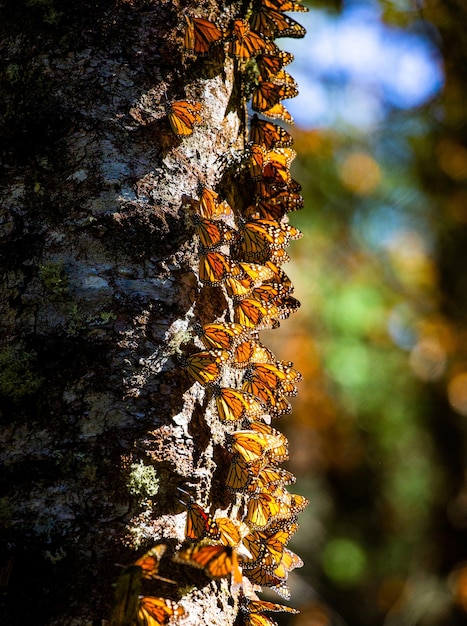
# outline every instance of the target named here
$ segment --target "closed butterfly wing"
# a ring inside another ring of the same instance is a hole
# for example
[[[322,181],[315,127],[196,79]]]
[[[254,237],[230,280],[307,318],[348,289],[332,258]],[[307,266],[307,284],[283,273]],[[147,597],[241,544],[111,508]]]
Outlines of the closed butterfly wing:
[[[275,603],[269,601],[259,600],[255,600],[244,597],[242,597],[240,609],[249,613],[272,612],[285,612],[293,614],[297,614],[300,612],[296,609],[288,606]]]
[[[285,107],[282,102],[278,102],[274,104],[264,102],[264,104],[269,104],[269,108],[261,112],[266,116],[272,119],[278,119],[290,124],[294,124],[294,120],[292,116]]]
[[[224,350],[210,350],[196,353],[186,357],[186,368],[190,376],[196,381],[203,385],[214,383],[219,379],[222,373],[222,366],[228,361],[230,354]]]
[[[212,44],[214,44],[223,39],[223,33],[216,25],[216,24],[204,18],[186,17],[186,22],[187,22],[184,41],[184,47],[189,53],[202,55],[207,53]]]
[[[140,567],[142,577],[146,579],[158,579],[159,564],[162,557],[166,550],[166,544],[158,544],[147,552],[141,557],[135,561],[134,566]]]
[[[187,506],[187,517],[185,529],[185,539],[189,541],[198,541],[206,537],[213,539],[219,538],[217,527],[210,515],[203,510],[201,506],[191,500]]]
[[[249,170],[252,181],[257,181],[261,179],[262,175],[262,171],[267,152],[265,148],[261,145],[253,144],[250,149],[249,160]]]
[[[212,250],[222,245],[228,244],[228,245],[238,240],[239,236],[238,232],[221,220],[215,220],[204,218],[198,218],[195,220],[196,228],[196,233],[198,236],[200,243],[204,250]]]
[[[274,305],[264,304],[258,300],[253,298],[246,298],[242,300],[234,302],[234,321],[241,324],[247,328],[254,329],[272,328],[277,326],[275,322],[279,314],[279,310]]]
[[[149,596],[144,596],[139,599],[139,605],[137,621],[138,626],[163,626],[167,624],[171,618],[181,617],[185,612],[183,608],[177,605],[169,599]]]
[[[214,392],[218,413],[221,420],[225,422],[236,422],[247,418],[252,419],[261,415],[265,412],[265,407],[256,396],[243,391],[224,387],[217,387]]]
[[[256,61],[260,75],[261,80],[270,80],[274,79],[283,67],[291,63],[294,58],[292,54],[282,50],[278,50],[277,54],[273,55],[269,54],[265,55],[261,55],[256,58]]]
[[[218,194],[212,190],[206,187],[201,187],[200,198],[197,204],[197,207],[200,217],[208,219],[223,218],[231,215],[232,211],[228,203],[224,201],[220,202]]]
[[[230,41],[228,49],[230,55],[243,61],[246,61],[260,53],[268,47],[268,42],[263,39],[259,34],[251,30],[248,22],[242,19],[239,19],[234,21],[230,36],[231,41]]]
[[[260,145],[267,150],[277,147],[287,147],[293,144],[293,139],[289,133],[284,128],[266,120],[262,120],[255,113],[250,122],[250,141],[254,144]],[[263,57],[267,59],[272,57]]]
[[[243,522],[239,520],[226,517],[219,517],[214,520],[218,530],[220,539],[223,544],[234,548],[238,548],[244,537],[248,534],[249,530],[248,526]]]
[[[248,463],[253,463],[263,458],[267,450],[273,448],[277,443],[277,438],[274,436],[255,432],[248,430],[241,430],[226,435],[226,441],[234,453],[238,454]]]
[[[264,492],[256,492],[251,494],[248,500],[245,518],[246,523],[253,529],[261,530],[266,528],[276,517],[281,512],[281,503],[277,502],[275,498],[269,494]]]
[[[261,0],[261,4],[266,7],[277,11],[286,12],[307,12],[309,11],[308,7],[303,5],[298,2],[291,0]]]
[[[285,37],[300,38],[304,37],[306,33],[306,29],[293,19],[279,11],[268,7],[263,4],[255,7],[252,12],[249,21],[252,30],[259,33],[268,38],[273,39],[281,37]]]
[[[270,362],[276,360],[273,354],[264,346],[258,340],[250,338],[251,339],[246,339],[237,344],[234,350],[233,355],[232,365],[237,368],[244,368],[249,366],[253,362]]]
[[[237,553],[234,548],[220,544],[201,544],[203,543],[190,546],[181,550],[175,555],[174,560],[178,562],[187,564],[202,569],[212,578],[222,578],[231,576],[236,583],[240,583],[242,578],[241,570],[239,569]]]
[[[218,323],[205,324],[204,326],[198,325],[193,326],[195,331],[207,349],[222,349],[232,351],[234,347],[246,334],[245,328],[239,324],[223,322]]]
[[[245,576],[247,576],[251,582],[257,585],[270,587],[277,593],[286,600],[290,600],[290,591],[286,582],[275,576],[270,574],[260,567],[256,567],[245,571]]]
[[[296,478],[292,473],[284,469],[271,466],[264,466],[259,472],[257,476],[255,476],[248,486],[248,491],[253,492],[265,491],[278,484],[291,484],[295,482]]]
[[[225,485],[229,490],[234,491],[243,492],[247,490],[249,485],[257,473],[253,464],[248,463],[240,454],[235,454],[232,458],[228,473],[225,480]]]
[[[194,125],[202,121],[200,113],[202,104],[185,101],[171,102],[167,107],[169,123],[175,135],[180,136],[187,136],[192,134]]]
[[[298,96],[298,90],[292,85],[279,85],[269,80],[270,81],[260,81],[254,90],[252,96],[252,108],[256,111],[264,114],[269,117],[274,117],[269,112],[279,103],[283,100],[292,98]]]
[[[264,422],[256,421],[252,421],[249,425],[250,429],[262,434],[266,434],[273,435],[276,439],[276,445],[266,452],[267,457],[271,463],[281,463],[289,459],[288,448],[288,440],[282,433]]]
[[[217,286],[223,283],[226,279],[231,277],[233,278],[241,276],[242,273],[231,259],[222,253],[215,251],[206,251],[199,256],[199,278],[202,283],[213,286]]]
[[[243,621],[240,623],[244,626],[278,626],[277,622],[268,616],[262,613],[248,613],[243,616]]]
[[[274,568],[271,573],[275,576],[284,580],[286,580],[290,571],[303,566],[303,560],[294,553],[286,548],[284,548],[283,552],[282,557],[279,564]]]

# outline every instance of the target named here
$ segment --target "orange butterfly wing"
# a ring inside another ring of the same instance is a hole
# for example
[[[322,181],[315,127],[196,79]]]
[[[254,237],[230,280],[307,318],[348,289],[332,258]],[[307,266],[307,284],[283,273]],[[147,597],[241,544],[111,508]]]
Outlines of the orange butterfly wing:
[[[201,104],[185,101],[171,102],[167,107],[168,111],[168,120],[175,135],[180,136],[187,136],[192,134],[194,125],[202,121],[201,115],[199,113],[201,110]]]
[[[203,385],[205,385],[216,382],[221,377],[221,367],[229,358],[229,353],[224,350],[209,350],[195,353],[187,357],[185,366],[190,376],[196,381]]]
[[[166,625],[171,617],[179,617],[185,614],[184,609],[168,599],[149,596],[142,596],[139,601],[139,606],[137,622],[139,626],[162,626]]]
[[[306,29],[297,22],[280,11],[262,5],[254,8],[250,17],[250,25],[253,30],[271,39],[282,37],[303,38],[306,33]]]
[[[230,55],[244,61],[248,60],[263,51],[268,47],[268,42],[263,39],[259,34],[251,30],[249,24],[245,20],[239,19],[234,21],[231,33],[231,39],[228,50]]]
[[[269,121],[260,119],[255,113],[250,122],[250,141],[263,147],[267,150],[277,147],[288,147],[293,143],[293,139],[289,133],[283,128]]]
[[[238,421],[247,418],[252,418],[261,415],[265,412],[265,407],[256,396],[240,390],[218,387],[214,392],[218,412],[221,420],[229,422]]]
[[[187,24],[185,32],[184,45],[185,48],[188,52],[196,54],[204,54],[208,52],[210,46],[223,38],[223,32],[212,22],[203,18],[194,18],[186,17]]]
[[[224,323],[215,323],[207,324],[203,326],[196,324],[194,328],[196,333],[207,348],[209,349],[213,348],[218,349],[232,350],[235,344],[242,339],[246,332],[244,327],[239,324],[222,322]]]

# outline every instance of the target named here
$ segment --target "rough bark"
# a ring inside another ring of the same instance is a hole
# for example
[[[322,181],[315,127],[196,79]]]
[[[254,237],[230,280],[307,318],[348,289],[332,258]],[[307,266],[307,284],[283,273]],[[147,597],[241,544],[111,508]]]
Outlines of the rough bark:
[[[210,321],[227,305],[215,289],[199,289],[192,269],[197,265],[192,229],[184,218],[183,197],[196,197],[199,182],[215,187],[226,173],[225,155],[241,141],[241,105],[234,82],[233,63],[220,48],[207,58],[185,59],[181,48],[185,13],[227,18],[235,5],[147,0],[99,1],[10,0],[3,4],[0,22],[2,64],[0,94],[2,119],[1,290],[2,346],[0,352],[1,458],[2,470],[0,583],[3,587],[1,624],[99,624],[110,616],[115,582],[124,564],[161,539],[173,544],[183,537],[182,506],[178,501],[177,486],[190,486],[201,502],[212,492],[219,508],[227,506],[215,478],[227,461],[212,435],[202,389],[192,384],[176,358],[182,346],[192,340],[188,330],[191,320]],[[202,584],[184,598],[197,597],[184,624],[233,623],[234,615],[226,585],[209,582],[202,573],[162,562],[184,585]],[[170,130],[165,112],[165,100],[193,99],[203,104],[203,123],[188,139],[178,140]]]

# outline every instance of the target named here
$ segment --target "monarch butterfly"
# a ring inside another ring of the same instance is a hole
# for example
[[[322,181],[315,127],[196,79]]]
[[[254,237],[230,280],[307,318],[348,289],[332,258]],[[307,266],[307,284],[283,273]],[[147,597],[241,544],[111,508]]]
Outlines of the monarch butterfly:
[[[255,283],[249,276],[244,276],[240,278],[226,278],[224,285],[227,293],[230,298],[234,298],[241,299],[249,296],[254,287]]]
[[[263,168],[261,180],[269,184],[277,183],[281,183],[284,185],[290,181],[290,173],[289,171],[292,160],[295,158],[296,154],[291,148],[281,148],[280,147],[268,151]]]
[[[237,454],[232,457],[229,469],[225,482],[226,485],[229,490],[242,492],[246,490],[255,476],[255,466],[246,462],[244,458],[241,455]]]
[[[189,541],[198,541],[208,536],[212,539],[218,539],[220,535],[216,525],[210,515],[203,510],[201,506],[190,499],[187,505],[184,503],[187,508],[187,516],[185,528],[185,539]]]
[[[231,40],[228,49],[229,54],[241,60],[245,61],[257,55],[266,48],[270,47],[269,42],[265,40],[258,34],[252,31],[248,23],[242,19],[238,19],[234,21],[230,34]]]
[[[166,581],[169,579],[162,578],[158,575],[159,565],[161,559],[166,550],[166,544],[158,544],[147,552],[141,557],[135,561],[134,566],[141,568],[141,576],[146,579],[157,579]]]
[[[283,249],[279,249],[271,250],[270,260],[276,264],[282,264],[290,261],[290,257],[286,251],[282,248]]]
[[[300,38],[304,37],[306,33],[306,29],[297,22],[280,11],[275,10],[263,5],[254,8],[249,19],[250,25],[253,31],[260,33],[264,36],[273,39],[284,37]]]
[[[212,22],[204,18],[186,17],[187,26],[185,31],[184,46],[188,52],[198,54],[204,54],[209,51],[210,46],[223,38],[223,32]]]
[[[246,367],[253,362],[268,362],[275,361],[274,355],[256,339],[251,338],[246,340],[241,341],[234,349],[232,365],[237,368],[242,368]]]
[[[245,518],[246,523],[253,529],[264,529],[280,514],[284,506],[281,502],[276,500],[271,494],[264,492],[254,492],[249,496]]]
[[[228,352],[224,350],[209,350],[192,354],[186,358],[184,365],[187,370],[189,375],[196,381],[203,385],[205,385],[216,382],[221,377],[221,366],[226,363],[230,356]]]
[[[239,239],[239,235],[237,231],[221,220],[214,220],[206,218],[202,218],[198,216],[194,216],[194,221],[196,228],[196,232],[199,238],[201,246],[207,251],[212,250],[222,245],[231,243]]]
[[[259,416],[265,413],[265,408],[261,401],[256,396],[240,390],[216,386],[213,393],[215,399],[217,408],[220,419],[227,422],[238,421],[247,418],[251,419]]]
[[[207,187],[203,187],[200,194],[200,198],[197,204],[197,209],[201,217],[205,219],[222,218],[226,217],[232,213],[232,210],[226,201],[218,202],[219,195],[215,192]]]
[[[284,548],[288,541],[298,528],[298,524],[290,524],[288,529],[280,529],[270,533],[270,529],[260,530],[253,530],[244,537],[244,542],[245,546],[252,556],[251,561],[245,561],[244,565],[245,569],[252,568],[259,566],[264,567],[269,566],[275,568],[282,558]]]
[[[297,388],[295,384],[291,382],[287,382],[289,383],[281,383],[280,387],[280,391],[282,395],[291,396],[296,396],[297,394]]]
[[[273,195],[266,198],[258,199],[257,204],[246,208],[244,214],[250,219],[257,219],[253,216],[256,214],[260,219],[266,219],[280,221],[283,216],[288,212],[298,210],[302,208],[304,203],[303,198],[299,193],[292,193],[283,189]]]
[[[276,328],[279,324],[277,320],[280,313],[276,306],[262,303],[258,300],[253,298],[246,298],[241,300],[234,302],[234,321],[248,328],[264,329],[265,328]]]
[[[277,361],[274,363],[253,363],[249,368],[245,374],[244,379],[253,382],[258,381],[272,389],[280,388],[281,383],[297,382],[301,380],[301,374],[293,368],[291,363],[286,361]]]
[[[264,466],[250,482],[248,486],[248,491],[252,492],[257,491],[263,491],[268,489],[272,486],[279,484],[291,484],[295,482],[296,478],[292,473],[284,469],[271,466]]]
[[[296,154],[291,148],[277,148],[268,152],[261,172],[261,177],[257,179],[256,190],[257,195],[261,198],[268,198],[279,190],[285,188],[291,179],[290,174],[290,165]]]
[[[257,613],[248,613],[243,615],[242,626],[278,626],[277,622],[268,616],[259,612]]]
[[[241,340],[246,334],[246,330],[241,324],[223,322],[221,323],[213,323],[202,326],[200,324],[196,324],[192,327],[207,349],[223,349],[231,351],[236,343]]]
[[[288,240],[284,231],[278,223],[273,221],[262,220],[246,221],[242,220],[239,226],[239,230],[243,240],[236,248],[238,254],[247,260],[261,260],[265,261],[269,258],[271,249],[278,248],[287,245]]]
[[[280,485],[277,485],[267,492],[281,504],[281,510],[277,516],[277,521],[280,523],[292,521],[292,522],[296,519],[298,515],[310,502],[305,497],[298,494],[290,494],[285,488]]]
[[[257,86],[253,91],[252,98],[252,109],[258,112],[263,113],[269,117],[274,117],[268,112],[282,100],[292,98],[298,96],[298,90],[292,85],[279,85],[269,80],[270,81],[260,81]]]
[[[264,422],[252,421],[249,426],[250,429],[262,434],[267,434],[275,436],[278,444],[266,452],[266,456],[271,463],[281,463],[289,459],[288,448],[288,440],[281,432],[273,428]]]
[[[200,103],[184,101],[178,101],[167,104],[167,115],[173,133],[178,136],[187,136],[192,134],[194,125],[202,121],[201,115],[199,113],[202,107]]]
[[[294,553],[286,548],[284,548],[282,556],[280,560],[279,564],[271,569],[271,573],[279,578],[286,579],[290,571],[296,568],[303,566],[303,560]]]
[[[137,617],[137,626],[162,626],[167,625],[171,617],[177,618],[185,614],[184,609],[168,599],[148,596],[144,596],[139,599],[139,607]]]
[[[276,102],[275,104],[271,104],[267,102],[264,102],[264,104],[270,107],[262,111],[263,115],[272,119],[279,119],[290,124],[295,124],[292,116],[287,110],[285,106],[280,102]]]
[[[139,597],[141,590],[141,583],[142,579],[140,567],[131,566],[126,568],[119,578],[117,582],[115,594],[115,604],[110,621],[110,626],[125,626],[128,624],[133,624],[137,615],[139,604]]]
[[[287,72],[283,69],[282,69],[274,75],[270,77],[270,81],[278,85],[284,85],[297,88],[298,87],[297,83],[293,77]]]
[[[275,530],[271,533],[269,528],[265,531],[253,531],[245,537],[245,542],[250,548],[253,541],[257,543],[261,546],[260,555],[261,564],[264,567],[277,567],[282,558],[285,547],[293,535],[298,530],[298,523],[292,523],[287,528]]]
[[[250,297],[255,298],[259,300],[264,303],[268,302],[276,305],[280,307],[284,299],[288,295],[287,286],[282,287],[282,285],[278,283],[270,283],[272,284],[267,284],[257,287],[251,291]]]
[[[285,612],[295,614],[301,612],[294,608],[287,606],[275,603],[269,601],[265,601],[257,599],[251,599],[244,596],[241,600],[240,609],[249,613],[259,613],[264,611],[269,612]]]
[[[242,389],[257,396],[265,404],[270,415],[274,417],[279,417],[284,414],[289,414],[291,411],[291,406],[281,394],[277,390],[273,390],[265,384],[258,380],[252,382],[246,379],[243,384]]]
[[[250,149],[249,164],[249,170],[251,178],[254,181],[260,180],[262,176],[262,171],[264,163],[265,158],[267,153],[265,148],[260,145],[253,144]]]
[[[273,54],[259,55],[256,59],[257,66],[260,74],[261,80],[269,80],[274,78],[283,67],[289,64],[293,61],[294,57],[291,53],[278,49],[277,53]]]
[[[202,283],[213,286],[217,286],[230,277],[238,277],[242,275],[242,271],[228,256],[216,251],[205,251],[200,255],[199,264],[199,278]]]
[[[248,463],[253,463],[263,458],[267,450],[271,449],[278,445],[277,437],[273,435],[254,432],[250,430],[240,430],[226,435],[226,442],[234,452],[238,454]]]
[[[293,139],[289,133],[284,128],[266,120],[261,120],[255,112],[250,122],[250,140],[253,144],[257,144],[263,146],[267,150],[277,147],[288,147],[293,144]]]
[[[182,549],[174,555],[174,560],[178,562],[183,563],[202,569],[212,578],[221,578],[231,576],[236,584],[241,584],[242,578],[242,573],[238,563],[238,558],[236,550],[229,546],[225,546],[221,544],[212,544],[198,543]]]
[[[307,12],[309,11],[308,7],[302,5],[297,2],[290,0],[261,0],[262,5],[268,8],[284,12]]]
[[[220,540],[225,546],[229,546],[233,548],[238,548],[244,538],[248,533],[250,529],[245,523],[239,520],[226,517],[217,517],[214,521],[219,533]]]
[[[270,268],[268,268],[260,264],[244,262],[241,262],[240,265],[246,275],[247,275],[255,281],[255,286],[273,277],[274,271]]]
[[[245,571],[245,575],[250,579],[250,581],[261,586],[265,586],[270,587],[277,593],[286,600],[290,600],[290,591],[286,582],[275,576],[270,574],[260,567],[256,567]]]

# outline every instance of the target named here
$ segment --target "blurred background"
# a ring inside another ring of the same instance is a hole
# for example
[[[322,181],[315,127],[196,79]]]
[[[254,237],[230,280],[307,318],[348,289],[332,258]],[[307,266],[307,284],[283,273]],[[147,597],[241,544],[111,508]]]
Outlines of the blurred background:
[[[467,624],[467,4],[465,0],[347,0],[340,2],[309,0],[310,12],[290,14],[309,31],[305,40],[278,40],[296,59],[288,69],[298,82],[301,95],[285,103],[297,123],[292,129],[297,154],[291,175],[302,184],[306,208],[288,217],[305,235],[290,247],[293,262],[284,268],[293,280],[302,308],[277,331],[262,333],[262,339],[281,359],[292,359],[304,378],[291,414],[276,424],[290,438],[292,454],[289,467],[299,478],[292,490],[307,496],[311,503],[300,518],[301,528],[289,545],[306,563],[290,575],[293,605],[301,608],[301,615],[273,619],[294,626],[455,626]]]

